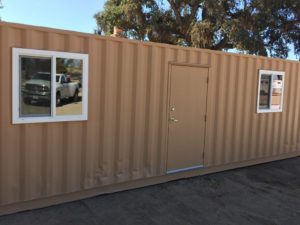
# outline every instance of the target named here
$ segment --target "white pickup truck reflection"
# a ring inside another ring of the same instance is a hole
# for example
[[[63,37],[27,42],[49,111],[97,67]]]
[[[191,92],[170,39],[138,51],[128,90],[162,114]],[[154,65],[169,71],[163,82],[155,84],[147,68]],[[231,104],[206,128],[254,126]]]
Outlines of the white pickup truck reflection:
[[[23,83],[22,90],[22,94],[23,100],[25,104],[30,104],[33,102],[51,102],[51,74],[46,72],[38,72],[30,79]],[[79,92],[79,87],[78,83],[67,80],[65,74],[56,74],[56,104],[57,106],[61,104],[62,99],[68,99],[72,101],[77,101]]]

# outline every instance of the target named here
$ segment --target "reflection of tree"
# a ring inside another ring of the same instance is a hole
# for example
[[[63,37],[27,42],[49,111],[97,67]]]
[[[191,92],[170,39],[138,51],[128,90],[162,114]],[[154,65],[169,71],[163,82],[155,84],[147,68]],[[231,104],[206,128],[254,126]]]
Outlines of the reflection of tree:
[[[55,72],[59,73],[71,75],[71,81],[73,82],[77,82],[81,88],[82,76],[83,60],[78,59],[62,58],[57,58],[56,65],[57,71]]]
[[[57,58],[56,63],[56,72],[59,73],[65,73],[63,74],[67,73],[67,68],[65,62],[65,60],[61,58]]]
[[[0,0],[0,9],[3,9],[4,8],[2,4],[2,0]],[[2,20],[0,15],[0,22]]]
[[[75,67],[75,60],[73,59],[67,59],[66,63],[67,67]]]
[[[46,59],[29,57],[22,57],[21,60],[21,64],[22,76],[25,76],[26,79],[29,79],[38,72],[51,72],[51,61],[50,59]]]
[[[61,58],[57,58],[56,65],[57,69],[57,73],[64,73],[62,74],[71,73],[71,74],[74,73],[82,74],[82,64],[83,64],[82,60],[76,59]]]
[[[80,60],[78,66],[78,67],[81,71],[83,67],[83,60]]]

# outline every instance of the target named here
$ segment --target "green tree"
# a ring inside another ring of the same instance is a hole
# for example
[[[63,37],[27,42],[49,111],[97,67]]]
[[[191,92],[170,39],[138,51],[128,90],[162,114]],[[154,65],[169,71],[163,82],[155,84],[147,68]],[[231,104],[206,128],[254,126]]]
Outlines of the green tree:
[[[250,54],[277,57],[287,57],[289,49],[289,45],[294,46],[294,51],[296,55],[300,56],[300,0],[107,0],[103,11],[93,15],[97,22],[97,29],[94,33],[101,34],[112,34],[114,25],[122,28],[126,37],[141,40],[149,40],[154,42],[158,42],[218,50],[236,49]]]
[[[0,0],[0,9],[3,9],[2,0]],[[0,17],[0,22],[2,19],[1,18],[1,14]]]

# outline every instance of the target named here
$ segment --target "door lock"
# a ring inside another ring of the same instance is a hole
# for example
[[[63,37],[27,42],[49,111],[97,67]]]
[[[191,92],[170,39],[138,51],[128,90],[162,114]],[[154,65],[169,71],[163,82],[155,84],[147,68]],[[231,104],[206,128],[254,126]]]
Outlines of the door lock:
[[[175,111],[175,107],[170,107],[170,111]]]
[[[172,117],[171,119],[170,117],[170,121],[174,122],[178,122],[180,121]]]

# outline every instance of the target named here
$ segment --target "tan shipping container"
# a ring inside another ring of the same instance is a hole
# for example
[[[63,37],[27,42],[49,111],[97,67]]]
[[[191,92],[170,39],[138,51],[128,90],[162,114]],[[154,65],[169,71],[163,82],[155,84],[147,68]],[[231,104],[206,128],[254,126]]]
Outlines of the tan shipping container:
[[[0,27],[0,215],[28,209],[36,208],[110,192],[144,186],[181,178],[194,176],[286,158],[300,156],[300,128],[299,111],[300,107],[299,74],[300,62],[287,60],[258,57],[155,43],[134,41],[121,38],[109,37],[1,22]],[[13,47],[20,48],[82,53],[86,53],[89,57],[88,121],[24,124],[12,124],[12,51]],[[256,113],[259,69],[285,71],[283,103],[283,111],[274,113]],[[184,171],[186,167],[194,169]]]

